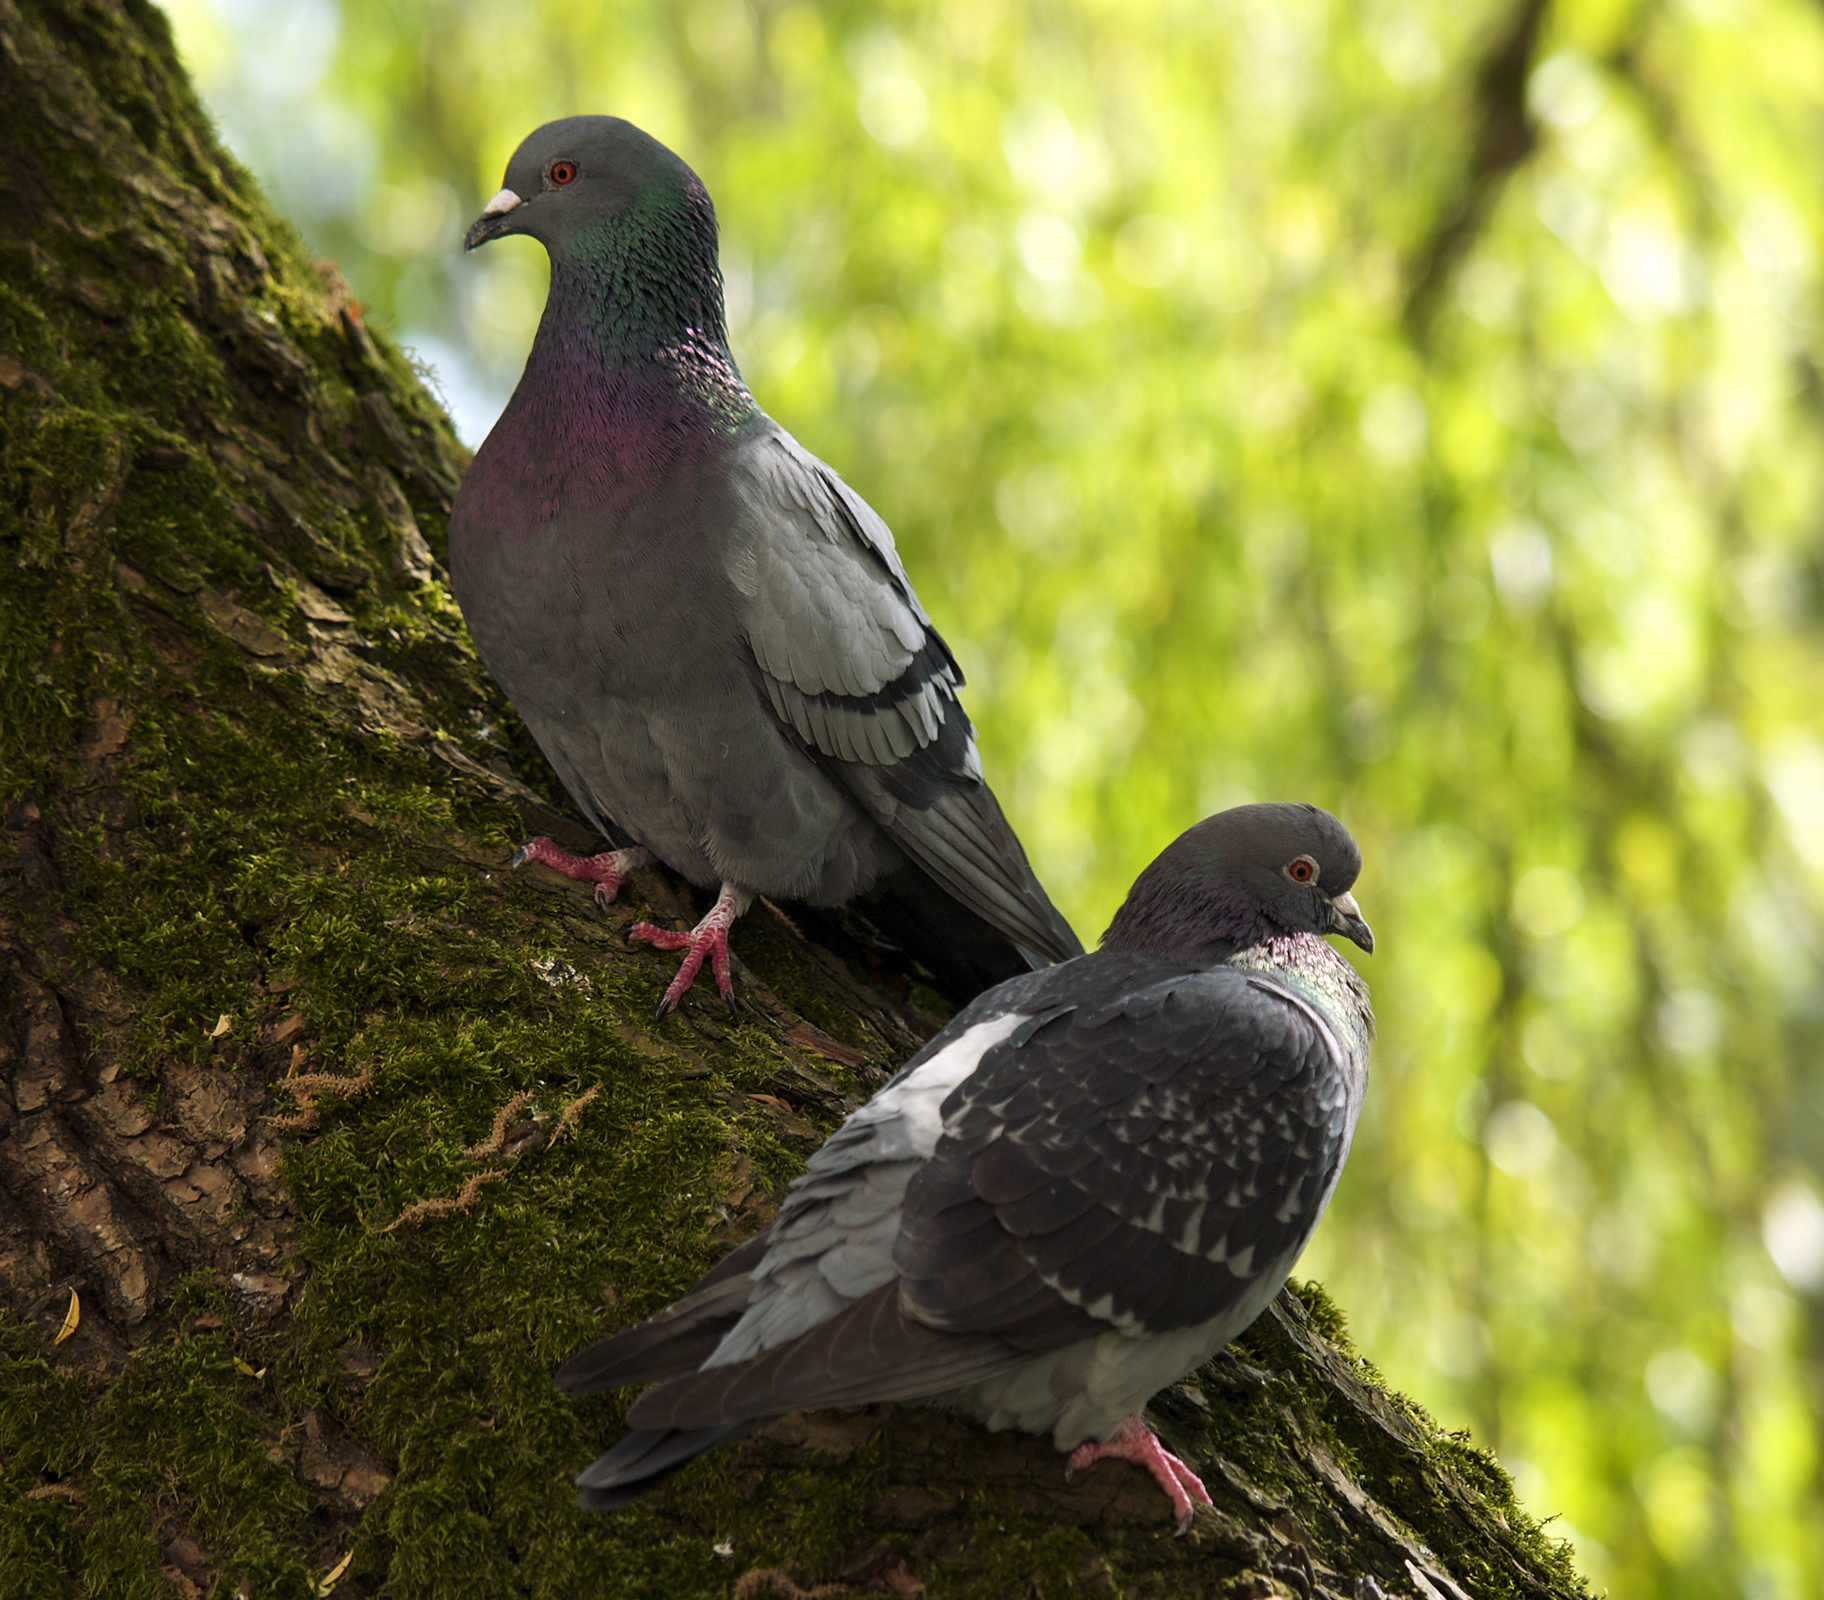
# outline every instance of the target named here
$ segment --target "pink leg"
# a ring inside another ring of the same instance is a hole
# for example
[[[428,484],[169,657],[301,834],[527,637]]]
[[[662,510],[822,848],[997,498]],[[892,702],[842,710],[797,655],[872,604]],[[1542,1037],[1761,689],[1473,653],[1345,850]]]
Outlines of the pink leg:
[[[543,836],[533,838],[520,847],[510,863],[512,869],[530,862],[539,862],[574,880],[596,882],[594,897],[597,905],[606,906],[612,903],[631,871],[651,861],[651,852],[641,847],[613,850],[586,857],[574,856]]]
[[[683,950],[687,952],[677,974],[663,996],[658,1010],[661,1017],[675,1009],[683,994],[691,987],[707,955],[721,997],[733,1007],[727,936],[729,927],[751,902],[752,896],[738,890],[734,884],[725,881],[711,911],[688,933],[667,931],[645,921],[630,927],[628,936],[667,950]]]
[[[1211,1498],[1201,1480],[1187,1464],[1165,1449],[1151,1429],[1136,1415],[1128,1416],[1109,1440],[1082,1444],[1072,1453],[1066,1467],[1066,1479],[1098,1460],[1108,1458],[1126,1460],[1145,1467],[1170,1499],[1177,1519],[1177,1534],[1182,1534],[1191,1526],[1195,1503],[1211,1505]]]

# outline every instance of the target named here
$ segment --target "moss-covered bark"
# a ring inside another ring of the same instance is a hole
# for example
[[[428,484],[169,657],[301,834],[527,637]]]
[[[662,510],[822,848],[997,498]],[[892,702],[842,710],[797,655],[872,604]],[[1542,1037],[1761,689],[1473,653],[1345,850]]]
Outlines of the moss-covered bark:
[[[436,564],[461,452],[414,375],[216,146],[149,5],[0,4],[0,875],[0,1595],[300,1595],[498,1596],[795,1594],[801,1587],[941,1595],[1573,1595],[1569,1562],[1516,1509],[1498,1468],[1376,1384],[1319,1294],[1287,1295],[1237,1349],[1157,1402],[1161,1427],[1206,1470],[1220,1509],[1175,1541],[1160,1496],[1131,1468],[1105,1465],[1068,1486],[1051,1447],[916,1410],[788,1419],[616,1518],[578,1515],[567,1476],[616,1432],[617,1402],[562,1400],[547,1379],[560,1356],[661,1303],[754,1226],[819,1137],[935,1024],[904,979],[822,924],[817,946],[781,917],[750,915],[734,934],[748,1004],[738,1021],[696,997],[663,1025],[649,1021],[670,960],[624,941],[636,915],[685,916],[688,891],[654,873],[605,916],[578,886],[501,866],[527,825],[562,832],[548,775],[479,671]]]

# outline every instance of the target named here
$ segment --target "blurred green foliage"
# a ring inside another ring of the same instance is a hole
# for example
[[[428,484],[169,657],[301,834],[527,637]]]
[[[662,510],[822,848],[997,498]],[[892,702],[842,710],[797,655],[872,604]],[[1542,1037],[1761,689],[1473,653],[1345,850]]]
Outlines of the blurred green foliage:
[[[1819,1476],[1824,1123],[1824,444],[1819,261],[1824,231],[1824,9],[1794,0],[1468,4],[1387,0],[957,0],[921,7],[738,0],[475,7],[421,0],[189,0],[171,6],[187,56],[232,142],[377,317],[434,361],[471,443],[512,385],[542,302],[543,254],[520,239],[463,259],[458,236],[533,125],[581,110],[624,114],[681,150],[719,202],[736,350],[759,401],[860,488],[892,524],[923,599],[964,662],[988,771],[1060,904],[1093,936],[1141,865],[1189,821],[1245,797],[1311,798],[1338,809],[1362,840],[1382,1034],[1368,1109],[1337,1204],[1301,1270],[1326,1280],[1390,1379],[1500,1451],[1535,1513],[1558,1513],[1594,1581],[1631,1595],[1805,1597],[1824,1592],[1824,1495]]]

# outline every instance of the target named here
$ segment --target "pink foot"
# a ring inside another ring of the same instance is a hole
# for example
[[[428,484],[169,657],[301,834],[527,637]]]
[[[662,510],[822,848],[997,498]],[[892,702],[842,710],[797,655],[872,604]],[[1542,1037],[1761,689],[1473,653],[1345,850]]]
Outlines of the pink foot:
[[[574,880],[595,882],[594,898],[599,907],[611,904],[632,870],[649,862],[652,853],[641,847],[613,850],[586,857],[579,857],[564,850],[548,838],[540,836],[527,841],[516,853],[509,865],[515,869],[529,862],[539,862]]]
[[[1181,1535],[1190,1528],[1196,1504],[1213,1504],[1204,1484],[1187,1464],[1165,1449],[1151,1429],[1136,1415],[1127,1417],[1108,1441],[1084,1443],[1071,1454],[1066,1467],[1067,1482],[1079,1470],[1105,1458],[1126,1460],[1145,1467],[1169,1497],[1177,1520],[1177,1533]]]
[[[752,899],[730,883],[724,882],[713,908],[689,933],[667,931],[644,921],[629,928],[629,936],[663,949],[687,951],[677,974],[663,995],[658,1010],[660,1017],[674,1010],[685,992],[690,988],[708,956],[720,996],[733,1007],[728,946],[728,929]]]

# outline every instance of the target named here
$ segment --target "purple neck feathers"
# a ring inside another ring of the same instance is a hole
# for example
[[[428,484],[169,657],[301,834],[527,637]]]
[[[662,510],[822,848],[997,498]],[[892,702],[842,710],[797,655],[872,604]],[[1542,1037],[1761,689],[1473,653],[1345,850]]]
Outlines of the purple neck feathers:
[[[1215,962],[1284,933],[1238,890],[1191,874],[1170,878],[1144,873],[1112,920],[1103,940],[1104,946],[1196,962]]]
[[[636,502],[721,446],[759,414],[729,350],[724,323],[714,215],[706,193],[695,183],[680,193],[652,195],[555,252],[548,302],[520,385],[477,458],[477,491],[485,498],[492,480],[539,524],[551,520],[561,506],[612,507]]]
[[[551,343],[536,346],[513,398],[480,450],[466,482],[485,505],[497,494],[512,502],[516,515],[500,520],[503,527],[528,518],[532,526],[546,524],[564,509],[616,510],[638,502],[715,451],[728,430],[717,426],[717,418],[663,369],[607,369],[593,353]]]

